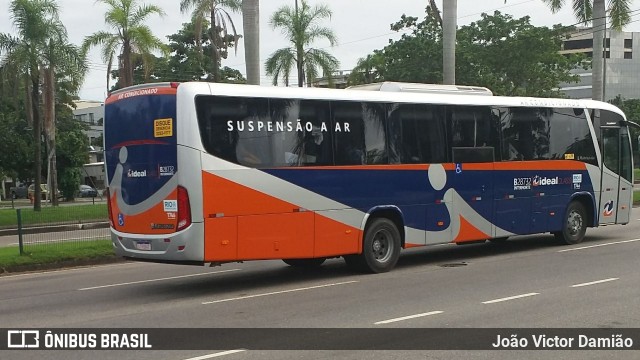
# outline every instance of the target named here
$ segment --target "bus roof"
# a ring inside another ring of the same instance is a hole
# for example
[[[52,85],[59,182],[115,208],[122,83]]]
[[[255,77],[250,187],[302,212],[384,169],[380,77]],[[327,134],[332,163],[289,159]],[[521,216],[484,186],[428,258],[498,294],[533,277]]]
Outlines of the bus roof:
[[[475,86],[457,85],[432,84],[399,82],[381,82],[379,83],[375,83],[351,86],[346,89],[355,90],[384,91],[395,92],[411,92],[420,93],[443,94],[460,94],[477,95],[490,96],[494,94],[487,88]]]
[[[353,89],[302,88],[294,87],[281,87],[235,84],[196,82],[180,83],[178,93],[189,93],[189,96],[205,95],[209,94],[215,95],[247,97],[284,98],[315,100],[334,100],[359,101],[409,103],[415,103],[453,105],[523,107],[547,107],[599,109],[612,111],[624,116],[623,112],[614,105],[604,102],[592,100],[552,98],[519,97],[497,96],[481,96],[465,94],[444,94],[440,93],[430,94],[411,92],[372,91]]]

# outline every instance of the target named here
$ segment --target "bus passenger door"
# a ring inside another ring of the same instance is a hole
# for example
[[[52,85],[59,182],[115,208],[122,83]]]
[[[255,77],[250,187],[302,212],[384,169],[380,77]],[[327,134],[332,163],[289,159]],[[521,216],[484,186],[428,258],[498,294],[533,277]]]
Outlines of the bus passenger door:
[[[599,224],[625,224],[629,222],[631,207],[633,189],[632,178],[632,170],[631,149],[628,130],[625,128],[617,127],[601,126],[601,148],[603,163],[601,171],[602,175],[600,199],[599,220]]]
[[[460,198],[454,200],[455,216],[459,217],[460,226],[457,234],[452,234],[455,242],[461,242],[487,239],[493,237],[494,231],[494,226],[492,222],[494,190],[494,162],[496,158],[496,149],[499,149],[498,119],[492,115],[491,109],[487,107],[475,106],[461,107],[450,107],[450,139],[454,169],[454,187]]]
[[[460,224],[458,233],[453,233],[454,242],[460,242],[480,240],[485,240],[493,237],[494,230],[492,222],[493,206],[493,162],[488,162],[484,163],[455,163],[454,186],[457,193],[461,199],[454,199],[453,205]]]

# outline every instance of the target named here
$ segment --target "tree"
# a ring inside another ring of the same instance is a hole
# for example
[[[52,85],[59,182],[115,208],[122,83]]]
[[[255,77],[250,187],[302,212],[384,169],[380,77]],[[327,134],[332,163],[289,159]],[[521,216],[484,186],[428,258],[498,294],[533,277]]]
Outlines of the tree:
[[[640,99],[625,99],[620,96],[622,95],[618,95],[609,102],[618,107],[624,112],[627,118],[635,121],[635,119],[640,119]],[[638,156],[637,155],[640,148],[640,144],[638,140],[640,139],[640,129],[633,127],[629,127],[631,134],[631,140],[632,146],[634,150],[634,155]],[[634,161],[638,161],[637,157]]]
[[[376,50],[373,54],[369,54],[364,58],[359,59],[355,68],[351,72],[348,79],[348,85],[354,85],[371,83],[383,81],[384,75],[383,71],[385,58],[382,52]]]
[[[59,154],[58,161],[60,165],[60,189],[64,197],[69,200],[73,199],[81,181],[82,167],[88,160],[88,155],[87,150],[90,142],[84,133],[85,125],[81,122],[74,120],[71,110],[68,106],[61,106],[57,108],[59,121],[57,125],[60,135],[58,141]]]
[[[96,0],[110,6],[105,15],[105,22],[114,32],[99,31],[84,38],[83,47],[85,53],[90,47],[101,46],[102,58],[107,64],[107,89],[109,89],[109,78],[115,54],[118,54],[119,69],[118,86],[120,88],[133,85],[133,71],[134,57],[140,57],[146,62],[150,57],[153,51],[159,50],[165,52],[165,46],[157,37],[153,35],[149,27],[143,23],[153,14],[161,16],[165,15],[164,11],[156,5],[140,5],[137,0]]]
[[[310,84],[318,77],[318,66],[324,73],[331,81],[331,75],[339,66],[338,60],[332,55],[324,50],[309,47],[315,40],[323,38],[329,41],[331,46],[337,45],[337,38],[331,29],[320,26],[316,23],[332,16],[332,11],[325,5],[317,5],[312,8],[303,0],[301,2],[301,9],[299,9],[297,0],[295,8],[284,6],[278,9],[272,16],[270,22],[272,28],[281,28],[287,39],[291,43],[291,47],[277,50],[267,59],[265,68],[267,75],[273,76],[273,84],[277,85],[279,76],[282,77],[288,87],[291,67],[295,64],[297,69],[298,86],[302,87],[305,83]]]
[[[180,0],[180,10],[183,14],[193,8],[192,17],[192,21],[195,25],[195,30],[196,34],[202,34],[206,18],[210,20],[209,38],[211,39],[211,65],[210,72],[214,82],[220,82],[220,68],[222,58],[226,58],[226,54],[223,56],[221,49],[226,49],[224,41],[230,34],[233,38],[236,45],[239,37],[230,14],[225,8],[235,12],[240,11],[242,7],[241,0]],[[195,36],[198,41],[200,36]]]
[[[604,40],[607,15],[605,0],[572,0],[572,5],[575,17],[582,22],[591,22],[593,29],[593,42],[592,71],[592,98],[595,100],[603,100],[604,93],[603,88],[603,62]],[[609,0],[609,16],[611,20],[611,28],[620,31],[622,27],[630,22],[630,8],[631,0]],[[560,10],[565,4],[566,0],[543,0],[554,13]]]
[[[442,29],[437,19],[429,13],[421,23],[417,17],[402,15],[399,21],[391,25],[391,29],[395,31],[405,31],[409,29],[409,33],[404,33],[399,40],[390,42],[386,47],[380,50],[375,50],[373,55],[376,60],[376,71],[379,81],[397,81],[427,83],[440,83],[442,79]],[[351,73],[359,71],[355,68]]]
[[[498,95],[519,96],[562,97],[563,95],[558,88],[560,83],[578,82],[577,76],[570,73],[572,69],[582,65],[583,57],[578,55],[561,55],[559,51],[567,28],[557,25],[552,28],[531,26],[529,17],[515,19],[511,16],[496,11],[493,15],[482,14],[482,19],[461,28],[458,32],[458,44],[459,56],[462,60],[456,71],[465,83],[487,87]]]
[[[177,33],[166,36],[169,40],[168,48],[170,53],[169,57],[153,57],[152,61],[143,62],[140,58],[134,63],[134,82],[139,83],[143,82],[198,81],[207,80],[212,81],[211,75],[204,69],[210,68],[211,58],[203,56],[201,50],[208,51],[211,47],[208,33],[200,33],[200,40],[196,40],[194,23],[183,23],[183,27]],[[245,79],[239,71],[225,66],[220,71],[220,82],[233,83],[246,83]],[[221,53],[226,54],[228,48],[234,46],[234,37],[228,36],[224,43],[227,49],[221,49]],[[204,26],[209,23],[205,21]]]
[[[26,129],[28,125],[22,113],[17,109],[24,107],[24,100],[20,100],[17,108],[12,99],[0,96],[0,175],[5,175],[15,179],[29,179],[33,177],[34,161],[34,144],[32,136],[28,133]]]
[[[60,22],[61,28],[57,31],[48,40],[44,54],[45,61],[43,73],[44,75],[44,130],[47,147],[48,177],[50,180],[50,194],[56,194],[58,189],[57,174],[56,147],[56,113],[55,109],[56,105],[57,84],[56,77],[68,79],[75,93],[79,89],[87,69],[87,63],[85,55],[79,48],[67,42],[66,30]],[[58,205],[58,198],[52,195],[51,199],[53,207]]]
[[[0,51],[4,52],[1,66],[6,69],[12,69],[24,79],[27,96],[26,119],[32,119],[34,140],[35,145],[34,150],[35,155],[34,174],[34,211],[41,211],[41,194],[40,190],[41,178],[41,143],[42,123],[40,113],[40,72],[45,62],[44,56],[49,40],[56,37],[65,37],[61,32],[64,27],[60,23],[58,15],[58,8],[54,1],[48,0],[12,0],[10,7],[14,26],[17,30],[18,35],[14,37],[9,34],[0,34]]]
[[[493,15],[482,14],[482,19],[462,27],[457,32],[457,57],[462,60],[456,64],[457,83],[472,85],[486,86],[498,95],[551,96],[562,96],[557,87],[560,83],[577,81],[577,77],[570,74],[570,70],[581,64],[582,57],[576,55],[564,56],[559,53],[565,28],[558,26],[552,28],[532,26],[528,17],[517,19],[496,11]],[[379,80],[431,83],[437,83],[442,77],[441,53],[442,49],[442,30],[437,19],[433,15],[429,15],[420,23],[417,18],[403,15],[398,23],[392,25],[393,30],[411,30],[398,40],[392,42],[383,49],[374,51],[374,55],[382,58],[377,64],[376,73],[383,76]]]
[[[245,56],[247,80],[247,84],[260,85],[260,52],[259,45],[260,41],[259,30],[259,0],[242,0],[243,27],[245,48]]]

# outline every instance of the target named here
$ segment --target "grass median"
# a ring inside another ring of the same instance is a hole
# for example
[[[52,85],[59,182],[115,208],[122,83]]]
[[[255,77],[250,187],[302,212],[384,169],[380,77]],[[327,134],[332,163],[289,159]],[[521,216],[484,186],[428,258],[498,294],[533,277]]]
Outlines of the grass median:
[[[0,248],[0,273],[24,271],[55,268],[70,266],[85,265],[97,263],[111,262],[118,259],[114,254],[112,245],[109,239],[98,240],[68,243],[60,242],[47,244],[27,245],[25,248],[25,254],[20,255],[18,246],[4,247]]]
[[[107,205],[103,203],[101,204],[86,204],[70,206],[46,207],[42,207],[41,211],[37,212],[30,208],[21,208],[22,225],[26,225],[64,223],[102,221],[108,221]],[[0,228],[6,228],[17,227],[17,220],[16,209],[0,209]]]

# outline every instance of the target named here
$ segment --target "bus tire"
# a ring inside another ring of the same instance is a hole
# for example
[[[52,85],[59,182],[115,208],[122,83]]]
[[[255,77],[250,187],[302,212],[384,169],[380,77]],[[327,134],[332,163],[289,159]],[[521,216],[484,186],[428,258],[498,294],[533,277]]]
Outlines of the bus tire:
[[[360,271],[372,273],[380,273],[390,271],[396,264],[399,258],[401,247],[401,239],[400,234],[394,222],[385,218],[376,218],[367,226],[363,241],[363,250],[362,254],[356,255],[345,256],[345,260],[348,266]]]
[[[564,244],[570,245],[580,243],[584,238],[586,232],[587,220],[587,215],[584,207],[579,201],[572,201],[568,206],[564,217],[562,230],[554,233],[556,240]]]
[[[317,268],[319,267],[325,262],[326,258],[307,258],[303,259],[282,259],[282,261],[288,265],[293,267],[304,268]]]

